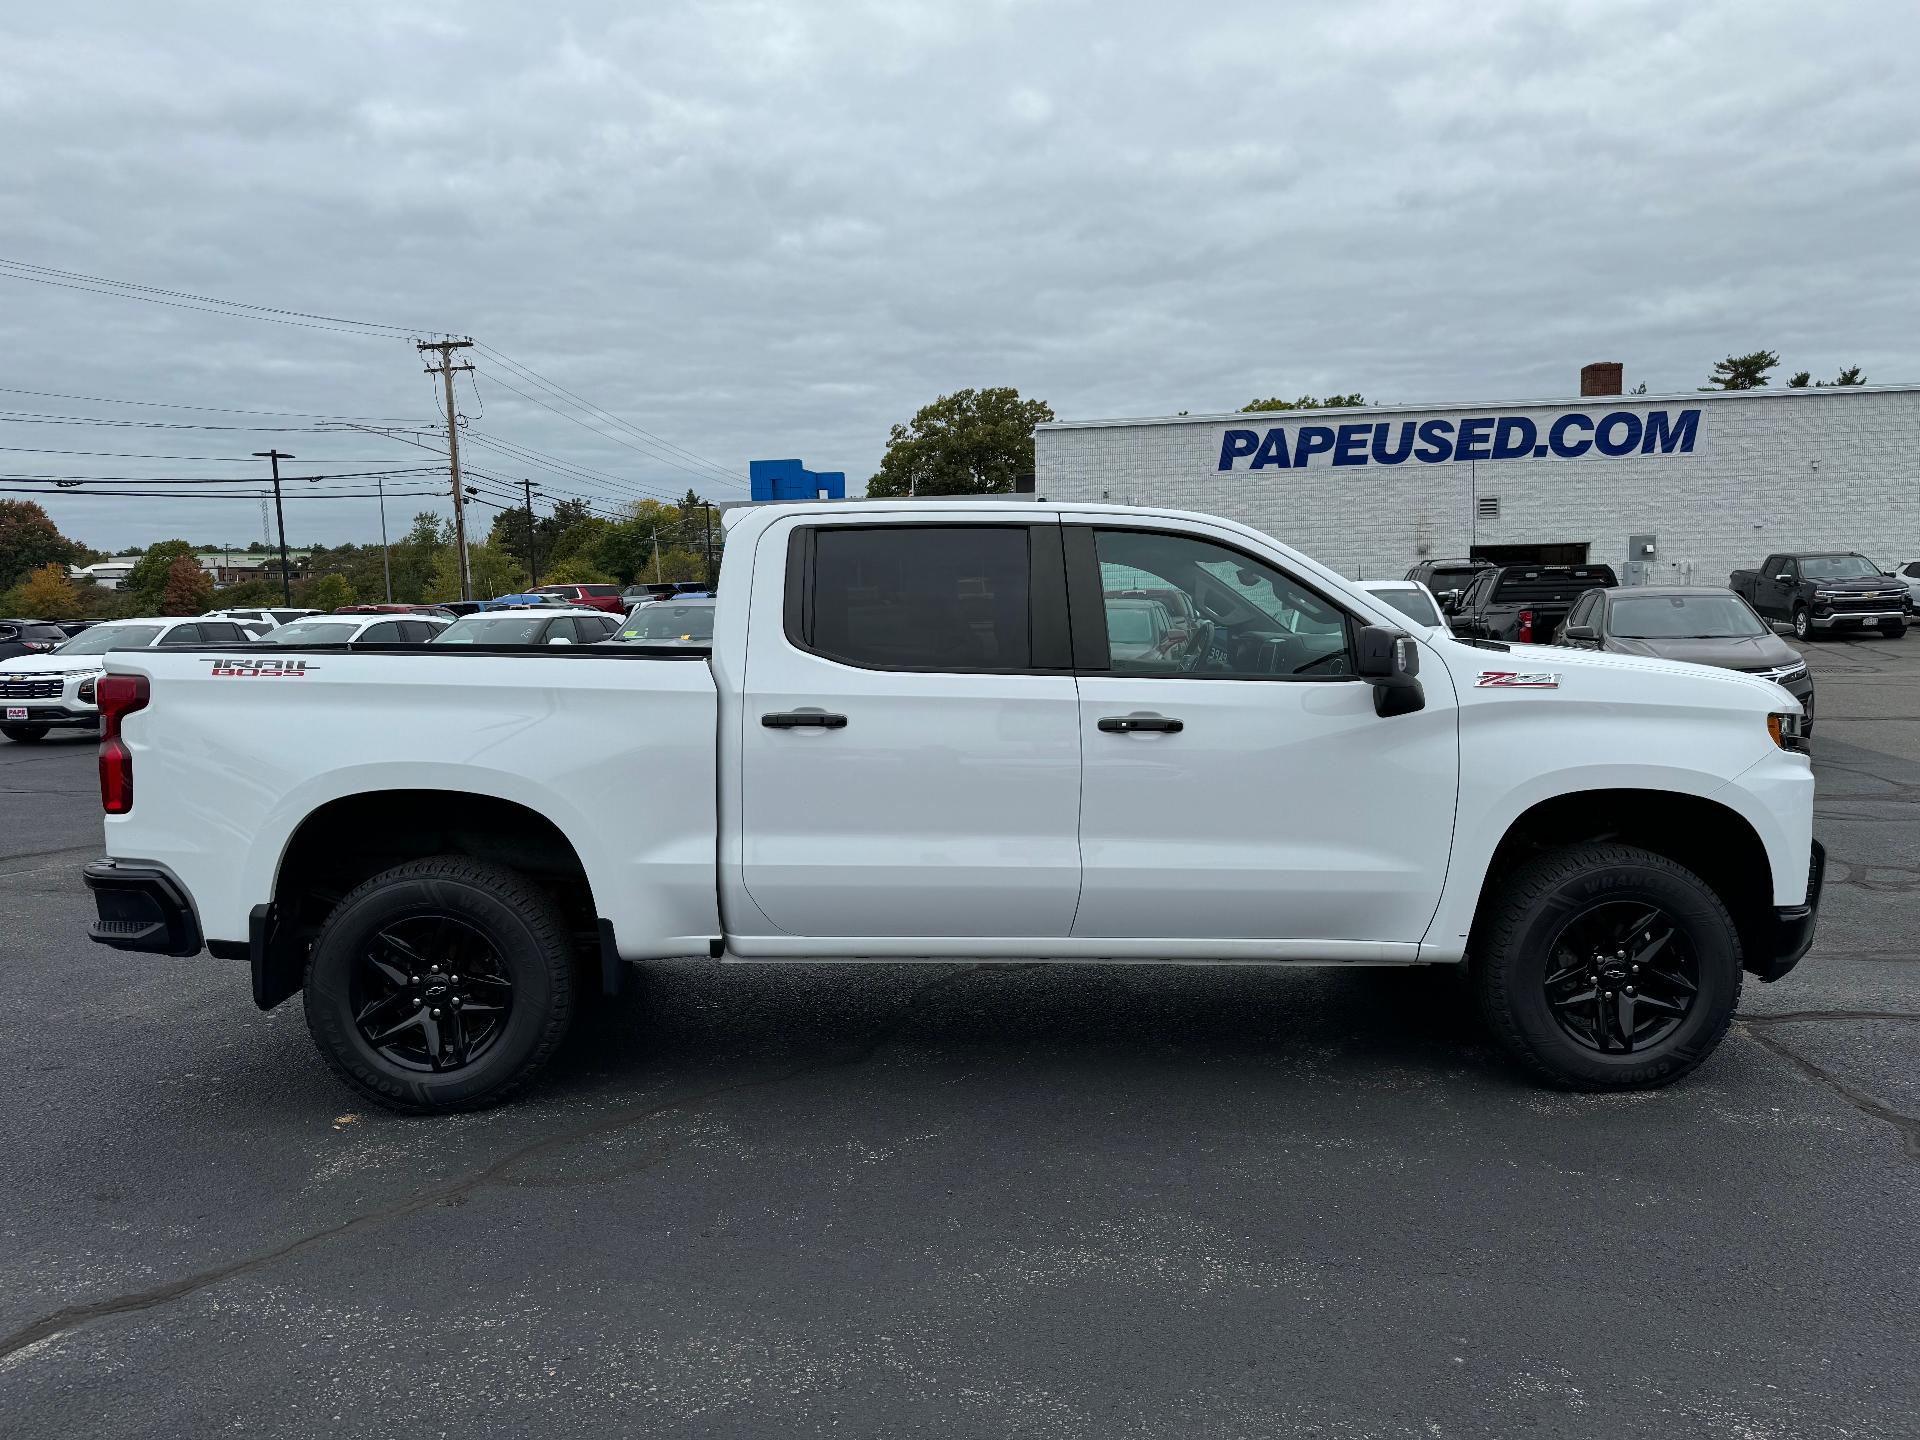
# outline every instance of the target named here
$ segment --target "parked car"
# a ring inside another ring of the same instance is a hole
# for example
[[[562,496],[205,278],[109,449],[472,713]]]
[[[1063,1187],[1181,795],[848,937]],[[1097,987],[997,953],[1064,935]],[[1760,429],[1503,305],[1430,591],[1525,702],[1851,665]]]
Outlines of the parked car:
[[[81,620],[62,620],[53,622],[69,640],[89,628],[102,622],[98,620],[85,619]]]
[[[1522,565],[1494,566],[1475,578],[1446,612],[1450,627],[1456,635],[1521,643],[1548,644],[1578,596],[1591,589],[1616,587],[1616,574],[1607,565]]]
[[[111,655],[100,766],[108,858],[85,871],[101,915],[93,938],[127,950],[246,958],[262,1009],[302,991],[310,1033],[337,1074],[374,1103],[417,1112],[466,1109],[497,1101],[525,1083],[561,1042],[588,975],[616,989],[624,960],[696,955],[793,960],[979,957],[1462,964],[1498,1041],[1538,1078],[1590,1090],[1658,1087],[1702,1063],[1730,1028],[1744,968],[1765,980],[1787,974],[1811,944],[1823,872],[1799,708],[1777,687],[1719,669],[1627,655],[1470,643],[1421,629],[1329,568],[1244,526],[1199,515],[1004,498],[966,504],[878,500],[736,509],[712,649],[597,646],[474,650],[449,641],[490,626],[605,622],[597,612],[471,616],[397,667],[375,655],[322,651],[298,684],[234,683],[186,653]],[[1135,671],[1116,667],[1101,577],[1122,571],[1183,592],[1216,632],[1206,651]],[[245,752],[245,784],[208,785],[206,755]]]
[[[465,601],[449,601],[435,602],[431,608],[448,615],[451,619],[478,612],[487,602],[467,600]]]
[[[582,608],[593,608],[618,615],[624,614],[628,607],[623,601],[621,587],[614,584],[552,584],[534,587],[533,593],[556,596],[569,603]]]
[[[1447,620],[1435,595],[1424,582],[1405,580],[1378,580],[1358,582],[1362,588],[1375,595],[1408,619],[1424,627],[1448,629]]]
[[[344,644],[367,645],[392,645],[425,643],[434,639],[452,623],[445,617],[428,614],[399,616],[387,613],[365,614],[316,614],[277,628],[262,639],[262,646],[291,647]]]
[[[1920,606],[1920,559],[1901,561],[1895,568],[1894,575],[1901,580],[1907,591],[1909,599],[1909,607]]]
[[[502,609],[525,608],[586,608],[571,606],[571,602],[560,596],[550,594],[530,592],[518,592],[497,597],[477,604],[475,613]]]
[[[0,735],[17,742],[38,741],[54,728],[93,728],[99,721],[95,688],[107,651],[161,647],[178,648],[243,642],[249,637],[236,621],[195,618],[160,617],[99,622],[49,651],[0,659]]]
[[[1481,573],[1494,567],[1493,562],[1473,559],[1441,559],[1420,562],[1409,568],[1403,579],[1426,585],[1443,607],[1455,598]]]
[[[1855,552],[1785,552],[1769,555],[1758,570],[1734,570],[1727,584],[1765,620],[1788,624],[1796,637],[1805,640],[1824,630],[1874,626],[1890,639],[1904,636],[1914,603],[1904,582],[1887,574],[1866,557]]]
[[[61,627],[54,622],[23,619],[0,620],[0,659],[20,656],[50,653],[69,638]]]
[[[1103,600],[1110,659],[1114,670],[1137,670],[1160,665],[1175,647],[1175,627],[1166,606],[1156,600],[1140,597],[1114,596],[1110,594]]]
[[[463,617],[445,628],[434,640],[438,645],[536,646],[597,644],[611,638],[620,627],[621,621],[596,609],[531,607],[503,612],[495,611]]]
[[[657,645],[679,645],[702,646],[711,642],[714,630],[715,601],[709,599],[685,599],[638,605],[609,638],[612,642]]]
[[[270,628],[308,616],[323,613],[316,609],[295,607],[240,607],[212,610],[203,613],[202,618],[215,618],[235,620],[245,625],[263,625]]]
[[[1556,642],[1570,647],[1656,657],[1741,671],[1781,685],[1803,705],[1806,733],[1811,734],[1814,709],[1814,685],[1808,665],[1737,593],[1717,587],[1649,587],[1594,590],[1580,597],[1561,628]]]
[[[678,582],[639,583],[629,585],[620,593],[624,607],[630,610],[634,605],[662,599],[704,597],[711,598],[712,592],[704,581],[682,581]]]

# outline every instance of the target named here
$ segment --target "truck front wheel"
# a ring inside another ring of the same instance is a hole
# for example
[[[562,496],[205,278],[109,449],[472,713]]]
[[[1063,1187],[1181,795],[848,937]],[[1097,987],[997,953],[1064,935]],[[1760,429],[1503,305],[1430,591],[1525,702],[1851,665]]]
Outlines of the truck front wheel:
[[[1693,1070],[1715,1049],[1730,1025],[1741,988],[1741,953],[1736,927],[1721,900],[1700,879],[1671,860],[1634,847],[1602,842],[1555,850],[1521,865],[1502,889],[1490,896],[1476,934],[1471,970],[1482,1013],[1500,1045],[1538,1077],[1560,1087],[1588,1090],[1624,1090],[1659,1087]]]
[[[497,1103],[528,1081],[562,1041],[573,1013],[573,959],[563,918],[552,897],[526,877],[505,867],[449,856],[407,863],[369,879],[344,897],[325,920],[308,960],[303,999],[309,1028],[326,1062],[343,1081],[377,1104],[402,1112],[429,1113],[474,1109]]]
[[[1811,639],[1813,632],[1810,611],[1806,605],[1800,603],[1792,610],[1791,623],[1792,631],[1796,638],[1805,641]]]
[[[0,734],[4,734],[8,739],[17,742],[28,742],[37,741],[45,737],[50,728],[47,724],[15,723],[0,725]]]

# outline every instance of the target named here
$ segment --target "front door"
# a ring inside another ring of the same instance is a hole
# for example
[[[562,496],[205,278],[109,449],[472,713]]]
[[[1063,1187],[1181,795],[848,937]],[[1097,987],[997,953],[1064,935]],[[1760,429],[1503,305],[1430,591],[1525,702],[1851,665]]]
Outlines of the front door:
[[[1080,736],[1066,625],[1059,523],[850,523],[809,517],[771,527],[758,542],[743,704],[739,841],[742,887],[766,920],[787,936],[913,939],[929,953],[964,951],[963,937],[1065,937],[1071,927],[1079,883]],[[901,953],[883,944],[849,953]],[[749,940],[736,946],[743,953],[767,953]]]
[[[1451,843],[1458,763],[1455,697],[1444,669],[1430,659],[1423,711],[1384,719],[1375,713],[1372,685],[1354,676],[1353,621],[1332,599],[1230,535],[1210,535],[1196,522],[1157,522],[1155,530],[1069,524],[1067,531],[1084,764],[1081,828],[1083,880],[1074,937],[1117,940],[1418,942],[1438,905]]]

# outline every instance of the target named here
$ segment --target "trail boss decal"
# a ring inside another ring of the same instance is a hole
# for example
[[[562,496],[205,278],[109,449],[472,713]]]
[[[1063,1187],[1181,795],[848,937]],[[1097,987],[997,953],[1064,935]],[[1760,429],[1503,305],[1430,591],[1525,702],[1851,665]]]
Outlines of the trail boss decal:
[[[1477,677],[1474,688],[1559,688],[1560,674],[1555,672],[1481,671]]]
[[[229,656],[216,657],[201,657],[203,662],[214,666],[210,673],[212,678],[298,678],[319,667],[304,660]]]

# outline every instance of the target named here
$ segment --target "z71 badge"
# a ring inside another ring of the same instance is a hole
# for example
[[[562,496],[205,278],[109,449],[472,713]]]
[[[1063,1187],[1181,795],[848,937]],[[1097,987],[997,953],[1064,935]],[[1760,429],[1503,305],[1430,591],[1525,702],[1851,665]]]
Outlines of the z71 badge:
[[[1475,688],[1558,688],[1561,679],[1558,672],[1481,671],[1477,676]]]
[[[298,678],[319,667],[304,660],[231,656],[203,657],[202,661],[213,666],[211,678]]]

